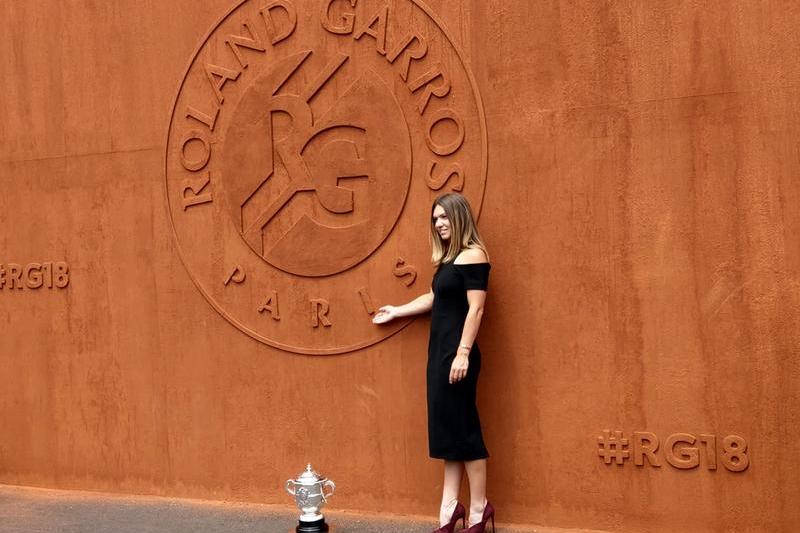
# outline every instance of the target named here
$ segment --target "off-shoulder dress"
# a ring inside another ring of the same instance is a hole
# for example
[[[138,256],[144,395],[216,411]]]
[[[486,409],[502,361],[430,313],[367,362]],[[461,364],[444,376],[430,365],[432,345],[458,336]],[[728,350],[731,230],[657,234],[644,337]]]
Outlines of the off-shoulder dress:
[[[449,383],[450,368],[459,345],[468,309],[466,290],[487,290],[490,263],[458,264],[451,262],[441,264],[433,277],[432,286],[434,297],[432,309],[427,370],[427,390],[429,453],[431,457],[448,460],[469,461],[489,457],[484,443],[476,403],[477,381],[481,366],[481,354],[477,342],[473,343],[466,378],[454,384]]]

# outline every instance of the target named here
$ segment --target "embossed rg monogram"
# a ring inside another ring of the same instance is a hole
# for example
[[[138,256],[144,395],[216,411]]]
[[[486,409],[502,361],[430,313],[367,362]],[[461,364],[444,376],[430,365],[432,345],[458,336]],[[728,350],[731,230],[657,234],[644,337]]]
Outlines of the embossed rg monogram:
[[[310,102],[324,84],[331,79],[348,59],[348,55],[340,54],[331,60],[301,94],[277,94],[286,82],[301,66],[312,53],[308,51],[291,56],[286,63],[278,66],[271,77],[272,92],[265,110],[267,116],[263,123],[272,146],[263,147],[272,154],[270,158],[271,168],[264,169],[266,177],[261,179],[245,179],[254,185],[243,190],[240,199],[240,209],[244,209],[254,195],[276,172],[276,163],[280,163],[288,175],[289,183],[252,222],[247,223],[242,216],[242,235],[252,248],[262,250],[262,231],[282,208],[299,192],[313,192],[321,206],[332,213],[349,213],[355,209],[354,194],[352,190],[340,185],[340,179],[367,179],[370,174],[367,161],[360,157],[356,144],[349,137],[366,134],[366,129],[344,123],[319,125],[314,119]],[[318,156],[325,164],[309,164],[309,148],[318,143],[323,144]],[[281,127],[276,118],[281,112],[289,117],[288,127]]]

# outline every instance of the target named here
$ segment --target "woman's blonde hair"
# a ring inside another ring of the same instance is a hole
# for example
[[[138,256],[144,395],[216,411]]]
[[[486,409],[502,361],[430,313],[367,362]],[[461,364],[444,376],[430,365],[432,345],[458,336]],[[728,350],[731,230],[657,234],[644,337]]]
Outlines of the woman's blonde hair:
[[[432,251],[432,261],[435,266],[453,261],[463,249],[470,248],[481,249],[488,258],[488,252],[479,234],[471,208],[465,197],[457,193],[447,193],[436,198],[431,209],[430,236]],[[433,213],[437,205],[442,207],[450,223],[450,239],[445,243],[435,228]]]

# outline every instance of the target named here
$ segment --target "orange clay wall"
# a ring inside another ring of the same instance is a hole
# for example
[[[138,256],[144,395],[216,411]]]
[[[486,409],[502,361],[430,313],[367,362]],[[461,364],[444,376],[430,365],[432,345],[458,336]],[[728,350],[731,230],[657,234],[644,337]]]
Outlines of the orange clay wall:
[[[800,30],[800,7],[794,2],[573,1],[251,0],[92,1],[42,2],[7,0],[0,10],[0,483],[290,504],[282,484],[310,462],[337,482],[336,509],[434,515],[438,505],[441,465],[427,457],[425,383],[428,318],[374,327],[369,314],[385,303],[401,303],[428,290],[431,274],[427,233],[430,201],[441,192],[460,189],[477,208],[493,266],[487,307],[479,338],[485,356],[478,397],[490,457],[489,492],[501,521],[613,531],[796,531],[800,526],[800,399]]]

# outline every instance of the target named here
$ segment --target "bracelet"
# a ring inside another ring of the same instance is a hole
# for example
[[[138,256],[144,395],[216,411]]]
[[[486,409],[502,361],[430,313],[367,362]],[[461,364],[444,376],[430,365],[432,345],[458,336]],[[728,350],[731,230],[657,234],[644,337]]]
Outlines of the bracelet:
[[[461,344],[460,343],[459,348],[463,348],[469,351],[471,351],[471,346],[469,346],[465,344]]]

